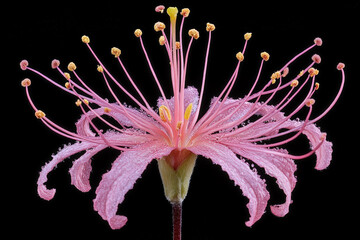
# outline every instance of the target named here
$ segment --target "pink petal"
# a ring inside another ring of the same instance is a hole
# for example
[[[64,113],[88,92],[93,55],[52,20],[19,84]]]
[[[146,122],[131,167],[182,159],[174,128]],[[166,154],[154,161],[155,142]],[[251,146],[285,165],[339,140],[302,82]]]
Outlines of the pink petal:
[[[72,167],[69,171],[71,176],[71,183],[81,191],[84,192],[88,192],[91,188],[89,181],[90,173],[92,169],[91,164],[91,158],[100,151],[107,147],[106,145],[101,145],[89,150],[78,159],[74,162]]]
[[[100,183],[96,191],[96,197],[94,200],[94,209],[100,214],[103,219],[108,221],[112,229],[117,229],[122,227],[126,222],[126,216],[116,215],[118,204],[122,203],[127,192],[132,188],[136,181],[141,175],[149,163],[156,158],[160,158],[169,154],[173,148],[169,147],[160,141],[153,141],[138,146],[137,148],[123,152],[114,162],[110,171],[104,174]]]
[[[250,218],[245,224],[250,227],[258,220],[259,220],[265,211],[269,197],[269,193],[266,189],[266,185],[262,179],[255,172],[251,170],[247,163],[243,160],[236,157],[235,153],[225,146],[211,141],[204,141],[193,147],[186,148],[195,154],[201,155],[210,159],[216,164],[220,165],[224,171],[228,173],[229,177],[240,187],[244,195],[249,199],[249,203],[247,204],[250,214]]]
[[[50,200],[54,197],[56,189],[47,189],[45,185],[44,184],[47,180],[47,174],[53,170],[57,165],[57,164],[61,162],[72,155],[90,148],[94,147],[95,144],[86,142],[79,142],[69,146],[66,146],[55,155],[54,155],[52,160],[50,162],[43,166],[42,170],[41,170],[39,178],[37,182],[38,188],[38,193],[40,197],[46,200]]]
[[[289,206],[291,203],[291,194],[296,184],[296,179],[294,173],[296,170],[296,166],[293,160],[288,158],[261,152],[261,148],[257,152],[252,146],[251,150],[246,149],[245,143],[243,148],[230,147],[234,152],[252,161],[259,166],[265,169],[266,173],[271,176],[277,178],[277,183],[286,195],[286,200],[284,204],[275,205],[271,206],[271,210],[274,215],[281,217],[285,216],[289,210]],[[277,150],[280,151],[286,151],[284,150]]]

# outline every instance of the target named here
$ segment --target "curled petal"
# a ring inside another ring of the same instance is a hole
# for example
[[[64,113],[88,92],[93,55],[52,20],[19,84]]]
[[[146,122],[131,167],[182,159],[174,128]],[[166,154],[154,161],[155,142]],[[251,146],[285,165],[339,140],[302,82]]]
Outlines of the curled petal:
[[[100,215],[103,219],[108,221],[111,228],[114,229],[119,229],[126,223],[127,219],[126,216],[116,215],[118,204],[122,203],[127,192],[132,188],[136,181],[141,175],[149,163],[154,159],[169,155],[173,148],[166,146],[162,141],[151,141],[135,148],[124,152],[115,160],[110,171],[104,174],[100,183],[96,191],[96,197],[94,200],[94,208]]]
[[[37,182],[38,188],[38,193],[40,197],[46,200],[50,200],[54,197],[56,189],[47,189],[45,185],[44,184],[46,183],[47,179],[47,174],[53,170],[57,165],[57,164],[61,162],[65,159],[77,153],[93,147],[94,147],[95,144],[86,142],[78,142],[74,144],[69,146],[66,146],[55,155],[54,155],[52,160],[43,167],[40,173],[40,175]]]
[[[266,189],[266,185],[256,172],[252,171],[245,161],[237,158],[235,154],[227,146],[210,141],[204,141],[193,147],[186,148],[195,154],[201,155],[210,159],[216,164],[220,165],[224,171],[228,173],[229,177],[240,187],[244,195],[249,199],[249,203],[247,204],[250,214],[250,218],[245,224],[250,227],[258,220],[259,220],[265,211],[269,197],[269,193]]]

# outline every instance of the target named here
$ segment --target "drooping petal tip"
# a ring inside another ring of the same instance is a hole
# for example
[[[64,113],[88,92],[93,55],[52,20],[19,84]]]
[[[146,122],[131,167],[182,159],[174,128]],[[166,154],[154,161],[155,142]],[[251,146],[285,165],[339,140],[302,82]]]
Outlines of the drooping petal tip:
[[[56,192],[56,189],[48,189],[43,185],[38,185],[37,192],[38,190],[38,195],[45,200],[51,200],[54,196]]]
[[[114,215],[116,216],[114,216],[108,221],[111,228],[114,230],[122,228],[127,222],[128,220],[126,216]]]

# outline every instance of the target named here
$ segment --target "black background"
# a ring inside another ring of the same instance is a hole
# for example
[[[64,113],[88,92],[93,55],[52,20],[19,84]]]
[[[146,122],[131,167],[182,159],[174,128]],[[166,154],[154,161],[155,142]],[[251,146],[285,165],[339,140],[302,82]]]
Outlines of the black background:
[[[286,239],[290,237],[321,237],[353,235],[359,222],[358,215],[358,168],[359,156],[357,147],[359,132],[358,115],[358,71],[359,57],[358,37],[360,1],[306,1],[281,3],[274,1],[222,1],[203,2],[195,1],[102,1],[70,2],[62,1],[39,4],[29,2],[7,6],[2,13],[2,37],[6,41],[2,45],[2,56],[5,65],[2,70],[3,138],[2,175],[2,218],[6,224],[1,227],[14,236],[25,236],[46,239],[50,237],[84,238],[98,236],[106,239],[171,239],[171,207],[164,197],[156,162],[150,165],[119,207],[119,213],[128,217],[128,224],[122,230],[112,230],[93,209],[92,204],[101,175],[109,169],[118,152],[111,150],[104,151],[94,158],[91,179],[92,190],[88,193],[81,193],[70,184],[70,177],[67,172],[73,160],[68,160],[58,166],[49,176],[47,186],[57,188],[55,198],[48,202],[39,198],[36,191],[36,181],[41,168],[59,148],[70,141],[48,130],[34,117],[19,81],[26,77],[32,78],[31,92],[35,103],[60,125],[72,129],[80,114],[74,103],[75,99],[30,73],[21,71],[18,64],[23,59],[27,59],[33,67],[54,78],[63,81],[57,73],[49,67],[51,60],[57,57],[64,65],[71,61],[76,62],[80,75],[95,89],[103,94],[108,94],[96,69],[96,64],[80,39],[83,34],[90,36],[92,47],[115,74],[124,80],[122,72],[110,52],[110,47],[117,46],[123,50],[122,58],[130,72],[150,102],[154,105],[159,95],[152,79],[138,41],[132,33],[137,28],[142,28],[144,42],[164,87],[170,89],[166,82],[169,76],[168,63],[164,50],[158,46],[158,33],[153,32],[153,25],[157,20],[167,22],[167,15],[155,13],[154,8],[161,3],[167,6],[189,7],[191,12],[183,29],[198,28],[201,38],[194,43],[190,57],[188,77],[189,85],[200,86],[207,39],[205,28],[206,22],[213,22],[217,27],[213,35],[206,92],[207,105],[211,96],[219,92],[231,74],[236,62],[235,53],[243,48],[243,33],[252,32],[253,36],[248,45],[244,64],[240,72],[240,79],[231,96],[235,98],[245,96],[256,74],[259,62],[259,52],[266,50],[272,55],[265,67],[264,75],[270,75],[294,55],[310,45],[315,37],[321,37],[325,44],[306,55],[294,65],[294,73],[306,65],[314,52],[322,56],[319,79],[321,86],[315,96],[314,117],[331,103],[340,85],[341,74],[335,67],[339,61],[345,62],[347,80],[342,97],[332,111],[318,123],[334,145],[333,162],[325,171],[315,171],[315,156],[298,162],[297,178],[298,182],[293,194],[289,214],[283,218],[273,217],[269,208],[262,218],[249,229],[244,223],[249,217],[246,206],[247,200],[222,171],[208,160],[199,156],[188,194],[183,206],[183,239],[259,239],[263,237]],[[266,178],[271,195],[270,204],[279,203],[284,200],[283,194],[276,186],[274,179]],[[306,140],[299,145],[290,145],[289,150],[294,153],[307,151]],[[126,97],[120,96],[121,100],[131,103]]]

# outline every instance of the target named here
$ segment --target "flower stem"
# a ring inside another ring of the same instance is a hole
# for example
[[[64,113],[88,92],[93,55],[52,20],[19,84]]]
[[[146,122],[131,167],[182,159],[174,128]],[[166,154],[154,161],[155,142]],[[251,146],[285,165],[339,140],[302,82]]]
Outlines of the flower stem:
[[[181,240],[181,233],[182,215],[182,203],[180,202],[174,202],[173,204],[172,202],[172,207],[173,225],[173,240]]]

